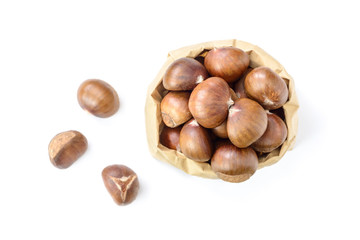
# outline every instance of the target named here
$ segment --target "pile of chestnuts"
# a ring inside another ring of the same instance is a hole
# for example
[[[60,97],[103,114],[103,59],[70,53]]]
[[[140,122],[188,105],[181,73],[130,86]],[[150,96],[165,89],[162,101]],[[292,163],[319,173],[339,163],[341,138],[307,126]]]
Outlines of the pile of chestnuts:
[[[288,100],[289,90],[286,82],[276,72],[265,66],[251,68],[249,55],[241,49],[233,47],[212,48],[204,57],[178,59],[169,66],[164,75],[162,81],[164,87],[167,91],[161,102],[160,106],[162,119],[165,125],[160,134],[160,143],[166,147],[182,153],[188,158],[198,162],[205,162],[210,164],[211,168],[220,179],[231,182],[241,182],[250,178],[257,169],[260,155],[267,154],[280,147],[284,142],[287,136],[287,127],[284,121],[282,107]]]

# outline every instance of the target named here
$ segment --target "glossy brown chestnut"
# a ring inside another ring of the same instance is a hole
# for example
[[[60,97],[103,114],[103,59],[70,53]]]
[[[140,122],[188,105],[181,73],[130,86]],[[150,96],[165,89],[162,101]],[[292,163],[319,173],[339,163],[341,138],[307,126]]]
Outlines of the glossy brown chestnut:
[[[246,92],[245,90],[244,83],[245,79],[248,74],[249,73],[253,70],[252,68],[248,68],[241,77],[235,84],[234,87],[234,91],[236,94],[238,98],[247,98]]]
[[[234,103],[231,97],[230,93],[230,89],[227,83],[223,79],[216,77],[211,77],[206,80],[198,85],[192,92],[190,96],[189,103],[189,107],[190,111],[199,124],[206,128],[214,128],[218,126],[226,119],[228,112],[229,107]]]
[[[258,158],[254,150],[250,147],[241,149],[237,147],[230,143],[223,142],[219,144],[211,160],[211,167],[212,169],[220,179],[230,182],[242,182],[248,179],[256,172],[258,165]]]
[[[245,71],[249,67],[250,59],[247,53],[240,49],[233,47],[224,47],[222,48],[215,48],[209,51],[205,58],[204,64],[210,75],[222,78],[226,81],[230,83],[235,81],[240,78],[240,77]]]
[[[244,85],[247,95],[258,102],[266,109],[270,110],[279,108],[285,104],[288,98],[288,89],[286,84],[284,80],[276,73],[268,67],[258,67],[254,69],[246,76]]]
[[[227,129],[227,121],[225,120],[222,124],[214,128],[212,128],[212,132],[218,137],[223,138],[228,138]]]
[[[178,126],[184,123],[189,120],[192,116],[189,109],[188,104],[190,96],[190,92],[182,91],[178,91],[180,92],[169,92],[169,93],[165,95],[161,102],[161,110],[162,118],[166,126],[173,128]]]
[[[160,143],[168,148],[179,151],[181,151],[180,149],[180,145],[179,141],[180,137],[180,132],[182,128],[181,126],[174,128],[170,128],[166,126],[165,125],[160,135]]]
[[[287,128],[283,120],[275,114],[271,113],[267,113],[268,121],[267,128],[264,134],[256,141],[252,144],[253,149],[257,150],[256,151],[265,153],[270,152],[282,145],[285,140],[287,136]]]
[[[163,84],[166,90],[178,91],[191,90],[195,88],[195,86],[205,80],[208,76],[207,70],[205,68],[200,62],[192,58],[180,58],[175,61],[169,66],[164,75],[163,80]]]
[[[70,167],[75,161],[83,155],[86,150],[88,145],[87,140],[84,135],[77,131],[72,130],[63,132],[56,135],[50,142],[48,147],[49,155],[50,160],[53,165],[58,168],[63,169]]]
[[[81,107],[85,110],[98,117],[104,118],[109,117],[116,113],[119,108],[119,99],[117,94],[115,90],[107,83],[101,80],[95,79],[90,79],[82,83],[79,88],[77,94],[78,101]]]
[[[191,119],[184,125],[180,133],[180,146],[181,150],[185,156],[195,161],[200,162],[206,162],[211,158],[213,150],[213,145],[212,141],[211,136],[208,129],[206,129],[199,125],[195,119]]]
[[[228,117],[227,122],[227,130],[228,136],[231,142],[236,146],[240,148],[244,148],[249,146],[258,139],[262,136],[266,129],[267,125],[267,116],[265,111],[260,104],[250,99],[246,98],[242,98],[235,101],[234,105],[230,108]]]
[[[122,165],[111,165],[103,169],[102,174],[103,181],[106,188],[117,205],[125,205],[130,203],[135,200],[139,189],[139,181],[137,176],[135,172],[131,169],[126,166]]]

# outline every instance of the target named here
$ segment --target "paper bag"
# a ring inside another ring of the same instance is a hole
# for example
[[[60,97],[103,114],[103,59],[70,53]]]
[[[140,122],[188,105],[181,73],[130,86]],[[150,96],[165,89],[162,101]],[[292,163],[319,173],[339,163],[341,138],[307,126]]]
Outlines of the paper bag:
[[[168,56],[166,61],[155,78],[148,87],[145,110],[147,138],[149,149],[154,158],[164,161],[184,171],[189,174],[206,178],[217,178],[216,174],[213,172],[209,163],[199,163],[185,157],[185,155],[175,150],[168,149],[159,142],[159,136],[164,125],[161,115],[160,108],[160,104],[162,99],[167,92],[162,85],[162,79],[165,72],[169,65],[176,60],[183,57],[190,57],[194,58],[199,56],[203,56],[208,51],[214,48],[231,46],[239,48],[248,53],[250,57],[250,66],[253,68],[260,66],[266,66],[270,68],[280,75],[285,80],[288,85],[289,91],[289,97],[288,101],[283,107],[288,133],[287,138],[281,147],[268,154],[259,156],[259,162],[258,169],[271,165],[279,161],[287,151],[292,149],[295,142],[298,126],[298,118],[297,113],[299,106],[295,91],[294,82],[291,76],[289,75],[281,64],[259,47],[243,41],[233,39],[227,40],[207,42],[194,45],[182,48],[169,52]]]

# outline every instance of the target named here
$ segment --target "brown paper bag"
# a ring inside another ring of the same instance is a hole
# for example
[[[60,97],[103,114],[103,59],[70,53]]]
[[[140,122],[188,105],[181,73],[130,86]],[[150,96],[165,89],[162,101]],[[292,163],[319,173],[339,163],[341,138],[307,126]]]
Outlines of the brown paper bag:
[[[197,44],[169,52],[167,59],[165,63],[160,70],[158,74],[148,88],[145,111],[147,138],[150,151],[154,158],[167,162],[189,174],[206,178],[218,178],[208,163],[199,163],[187,158],[181,153],[164,147],[159,141],[159,135],[164,125],[162,121],[160,110],[160,103],[166,92],[162,84],[163,75],[170,64],[177,59],[184,57],[190,57],[194,58],[205,53],[215,47],[220,47],[231,46],[239,48],[247,52],[250,57],[250,66],[254,68],[260,66],[266,66],[270,68],[280,75],[287,82],[289,89],[289,101],[283,106],[285,119],[288,129],[288,134],[287,138],[281,147],[266,155],[260,156],[258,169],[263,167],[272,165],[278,161],[284,156],[285,152],[292,149],[294,145],[298,126],[298,118],[297,113],[299,106],[294,87],[294,82],[292,78],[286,71],[283,66],[263,50],[256,46],[249,43],[233,39],[229,40],[215,41]]]

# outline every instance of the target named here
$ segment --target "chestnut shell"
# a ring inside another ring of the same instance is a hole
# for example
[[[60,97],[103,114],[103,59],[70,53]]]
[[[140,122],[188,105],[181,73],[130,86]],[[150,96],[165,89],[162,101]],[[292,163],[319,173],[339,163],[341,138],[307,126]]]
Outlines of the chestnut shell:
[[[178,91],[191,90],[195,88],[197,84],[208,78],[208,73],[204,66],[198,61],[192,58],[180,58],[175,61],[169,66],[164,75],[163,80],[163,84],[165,89],[169,90]]]
[[[204,64],[210,75],[222,78],[229,83],[233,82],[240,78],[240,77],[245,71],[249,67],[250,59],[247,53],[242,50],[238,48],[232,47],[224,47],[222,48],[215,48],[209,51],[205,58]]]
[[[180,133],[180,147],[183,154],[187,157],[195,161],[200,162],[206,162],[211,158],[213,150],[213,145],[211,136],[209,130],[204,128],[198,124],[195,119],[191,119],[184,125]]]
[[[138,178],[136,174],[133,170],[128,167],[124,165],[118,165],[110,165],[103,169],[102,174],[103,181],[106,188],[116,204],[121,205],[126,205],[132,202],[136,199],[138,193],[139,187],[139,182]]]
[[[212,128],[212,131],[217,137],[225,139],[228,138],[227,129],[227,122],[226,119],[223,123],[218,126],[214,128]]]
[[[161,110],[162,118],[166,126],[173,128],[178,126],[184,123],[190,119],[192,118],[192,116],[189,109],[188,104],[190,96],[190,92],[182,91],[178,91],[180,92],[170,92],[165,95],[161,102],[161,107],[160,105]]]
[[[245,90],[244,83],[246,76],[254,69],[249,67],[244,73],[241,77],[236,83],[235,81],[234,87],[234,91],[238,98],[247,98],[247,95]]]
[[[236,103],[229,109],[229,115],[227,121],[227,128],[228,136],[231,142],[236,146],[240,148],[244,148],[249,146],[258,139],[262,136],[266,129],[267,125],[267,116],[265,111],[260,104],[250,99],[246,98],[241,98],[234,102]]]
[[[258,158],[255,151],[251,147],[241,149],[228,142],[221,142],[217,147],[215,152],[212,157],[211,162],[211,167],[212,169],[220,179],[230,182],[240,182],[244,181],[248,179],[256,172],[258,165]]]
[[[104,81],[97,79],[90,79],[83,82],[79,87],[77,94],[77,98],[80,105],[83,109],[98,117],[105,118],[109,117],[113,115],[118,111],[120,104],[119,99],[117,93],[112,86]]]
[[[211,77],[206,80],[198,85],[192,92],[190,96],[189,103],[189,108],[191,113],[196,120],[201,125],[206,128],[214,128],[218,126],[226,119],[228,112],[229,105],[233,105],[233,101],[231,98],[230,89],[227,83],[223,79],[216,77]]]
[[[287,136],[287,128],[284,122],[280,117],[275,114],[271,113],[267,113],[268,123],[267,128],[264,134],[256,141],[252,144],[253,149],[254,149],[259,152],[266,153],[270,152],[282,145],[285,140]]]
[[[180,151],[180,145],[179,141],[180,137],[180,132],[182,128],[182,126],[181,126],[174,128],[170,128],[166,126],[165,125],[160,135],[160,143],[166,147],[174,150]]]
[[[279,75],[269,68],[261,66],[254,69],[246,76],[244,84],[247,95],[258,102],[266,109],[270,110],[279,108],[283,106],[286,102],[288,98],[288,88],[285,82]]]

